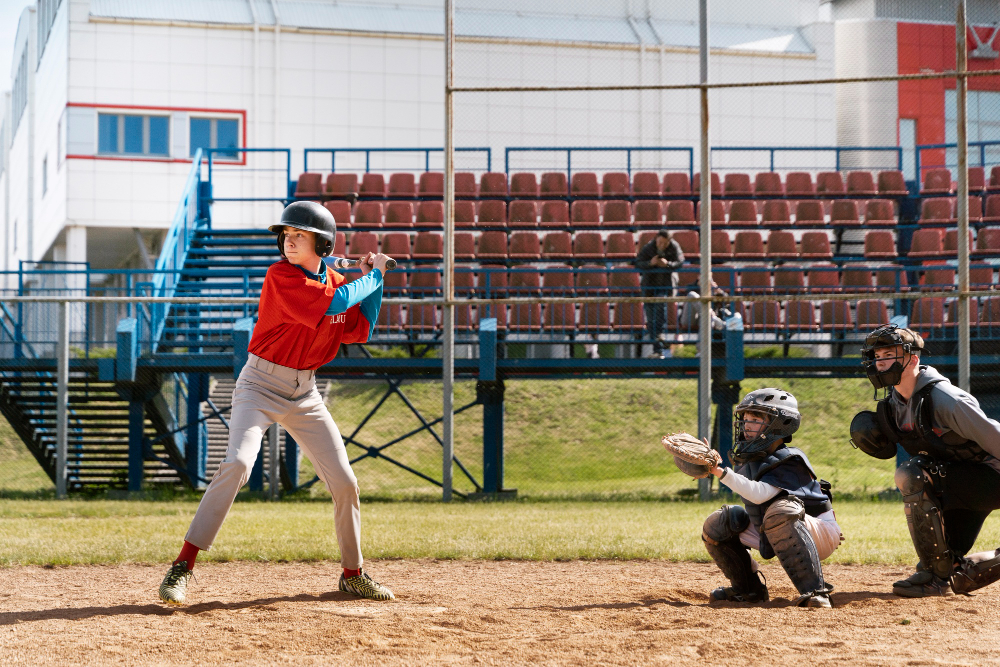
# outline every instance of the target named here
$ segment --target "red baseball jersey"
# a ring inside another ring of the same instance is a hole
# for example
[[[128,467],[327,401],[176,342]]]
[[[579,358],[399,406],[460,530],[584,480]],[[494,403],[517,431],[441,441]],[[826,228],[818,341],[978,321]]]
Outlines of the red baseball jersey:
[[[324,264],[327,274],[327,284],[308,278],[302,270],[283,259],[269,267],[261,292],[258,317],[249,346],[249,352],[276,364],[301,370],[317,369],[335,357],[341,344],[363,343],[368,341],[371,324],[360,311],[360,304],[352,306],[339,315],[326,315],[336,288],[346,283],[347,279]]]

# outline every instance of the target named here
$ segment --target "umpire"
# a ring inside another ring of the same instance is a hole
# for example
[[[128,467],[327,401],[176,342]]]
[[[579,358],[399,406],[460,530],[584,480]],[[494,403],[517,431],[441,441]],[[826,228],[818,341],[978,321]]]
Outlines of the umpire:
[[[679,245],[666,229],[661,229],[654,239],[642,246],[636,257],[635,264],[641,272],[641,284],[643,296],[672,296],[676,295],[677,279],[676,271],[684,264],[684,255]],[[645,303],[644,307],[647,329],[653,342],[653,356],[660,358],[665,357],[664,348],[666,341],[667,303]]]
[[[1000,423],[986,416],[973,396],[953,385],[932,366],[919,364],[924,342],[919,334],[907,329],[885,324],[867,336],[862,351],[862,361],[875,390],[887,390],[875,411],[863,411],[854,418],[850,427],[852,442],[866,453],[885,460],[896,456],[897,444],[912,456],[896,469],[895,482],[902,494],[908,530],[920,560],[913,575],[892,585],[895,594],[906,598],[969,592],[1000,580],[1000,549],[968,555],[988,515],[1000,507]]]

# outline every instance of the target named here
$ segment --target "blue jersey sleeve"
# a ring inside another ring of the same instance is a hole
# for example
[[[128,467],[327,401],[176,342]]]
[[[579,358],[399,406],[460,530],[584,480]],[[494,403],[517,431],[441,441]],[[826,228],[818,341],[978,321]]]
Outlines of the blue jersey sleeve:
[[[370,341],[374,332],[380,309],[383,293],[383,284],[380,280],[377,289],[362,300],[360,304],[360,311],[362,315],[369,323],[369,329],[368,340]]]
[[[327,316],[337,315],[345,312],[351,307],[363,302],[377,291],[378,295],[378,304],[375,308],[376,319],[381,299],[383,279],[381,271],[374,269],[365,276],[355,281],[341,285],[335,290],[333,298],[326,312]]]

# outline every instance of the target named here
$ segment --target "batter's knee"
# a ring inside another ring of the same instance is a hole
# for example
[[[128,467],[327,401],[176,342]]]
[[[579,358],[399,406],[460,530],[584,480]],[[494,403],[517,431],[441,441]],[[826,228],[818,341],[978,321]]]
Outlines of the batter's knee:
[[[928,480],[925,471],[915,462],[911,459],[903,463],[897,467],[894,477],[895,484],[904,497],[922,493],[926,490]]]
[[[770,531],[792,521],[804,520],[805,514],[805,507],[803,503],[799,498],[792,496],[787,496],[771,503],[765,512],[763,519],[762,527],[765,532]]]
[[[743,507],[736,505],[726,505],[709,515],[703,525],[703,540],[712,544],[717,544],[735,538],[750,525],[750,516]]]

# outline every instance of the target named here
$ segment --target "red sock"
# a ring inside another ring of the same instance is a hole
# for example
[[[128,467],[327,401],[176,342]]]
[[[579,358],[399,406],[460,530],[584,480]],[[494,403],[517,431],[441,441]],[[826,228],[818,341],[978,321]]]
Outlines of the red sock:
[[[355,570],[344,568],[343,572],[345,578],[349,578],[360,575],[362,571],[361,569],[353,569]]]
[[[182,549],[174,564],[184,561],[187,563],[187,569],[192,571],[196,559],[200,549],[194,545],[186,541],[185,540]]]

